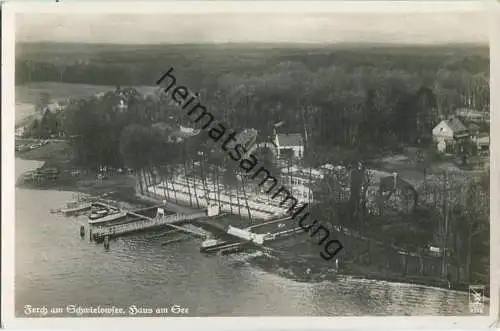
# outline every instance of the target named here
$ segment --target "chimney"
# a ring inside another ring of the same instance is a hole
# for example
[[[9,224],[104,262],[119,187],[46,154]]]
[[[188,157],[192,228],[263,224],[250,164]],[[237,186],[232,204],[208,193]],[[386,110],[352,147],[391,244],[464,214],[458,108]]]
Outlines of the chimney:
[[[393,175],[394,182],[394,186],[393,189],[396,190],[397,186],[398,173],[394,172]]]

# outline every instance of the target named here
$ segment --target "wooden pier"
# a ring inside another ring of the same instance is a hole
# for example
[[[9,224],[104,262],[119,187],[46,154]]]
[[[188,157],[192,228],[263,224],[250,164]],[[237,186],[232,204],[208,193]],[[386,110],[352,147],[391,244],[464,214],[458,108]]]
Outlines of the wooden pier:
[[[121,212],[116,215],[110,215],[100,220],[89,221],[90,232],[93,240],[99,242],[103,240],[106,236],[109,238],[121,236],[132,233],[163,227],[168,227],[192,236],[204,238],[208,235],[206,232],[194,226],[189,226],[189,222],[195,220],[209,217],[206,212],[201,212],[187,215],[185,214],[160,214],[155,217],[152,217],[142,214],[140,209],[139,211],[125,211]],[[157,207],[152,207],[147,209],[150,210]],[[157,208],[158,211],[162,208]]]

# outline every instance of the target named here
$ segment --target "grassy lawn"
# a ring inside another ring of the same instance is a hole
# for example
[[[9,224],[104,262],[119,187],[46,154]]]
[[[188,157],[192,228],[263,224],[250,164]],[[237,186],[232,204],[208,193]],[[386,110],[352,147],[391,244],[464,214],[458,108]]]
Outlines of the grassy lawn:
[[[84,171],[77,175],[72,175],[71,172],[76,168],[73,162],[73,151],[68,142],[51,142],[36,149],[18,154],[22,159],[45,161],[43,168],[57,168],[60,172],[58,179],[36,184],[28,182],[23,184],[23,186],[40,188],[41,189],[65,189],[92,194],[99,194],[113,192],[124,194],[134,196],[135,178],[125,174],[113,175],[103,180],[97,180],[97,175],[95,171]],[[20,144],[28,142],[27,140],[20,140],[15,142]]]
[[[45,161],[50,163],[49,167],[56,167],[66,165],[72,162],[73,149],[68,142],[57,142],[51,142],[36,149],[30,151],[24,152],[19,154],[23,159]],[[16,144],[25,142],[26,141],[20,140],[15,142]]]

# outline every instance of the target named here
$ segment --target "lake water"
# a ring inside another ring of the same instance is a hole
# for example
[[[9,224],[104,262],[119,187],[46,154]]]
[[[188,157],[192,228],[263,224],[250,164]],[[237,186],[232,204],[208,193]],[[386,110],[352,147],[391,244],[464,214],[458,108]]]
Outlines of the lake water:
[[[49,213],[49,210],[60,208],[64,203],[72,200],[73,192],[32,190],[16,188],[15,298],[17,317],[24,317],[24,305],[55,307],[64,307],[68,305],[93,306],[112,306],[123,307],[126,312],[131,305],[153,308],[179,305],[189,309],[189,316],[270,316],[411,315],[462,315],[468,312],[468,294],[429,287],[340,277],[335,281],[326,281],[319,283],[301,283],[274,273],[266,272],[249,262],[249,255],[217,256],[207,257],[199,253],[200,240],[196,239],[169,245],[161,245],[165,238],[151,238],[152,233],[121,238],[111,242],[111,250],[105,251],[103,246],[88,242],[88,237],[80,239],[79,228],[85,219],[71,218]],[[40,162],[16,159],[16,175],[39,166]]]

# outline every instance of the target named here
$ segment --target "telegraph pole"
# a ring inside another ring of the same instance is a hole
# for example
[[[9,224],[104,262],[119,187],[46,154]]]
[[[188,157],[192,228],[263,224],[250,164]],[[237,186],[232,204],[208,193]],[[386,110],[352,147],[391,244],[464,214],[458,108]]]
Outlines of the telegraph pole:
[[[448,234],[449,212],[448,199],[449,181],[449,177],[448,170],[446,170],[445,173],[443,189],[444,197],[444,204],[443,208],[444,218],[444,223],[442,247],[442,273],[443,277],[447,277],[447,265],[446,261]]]

